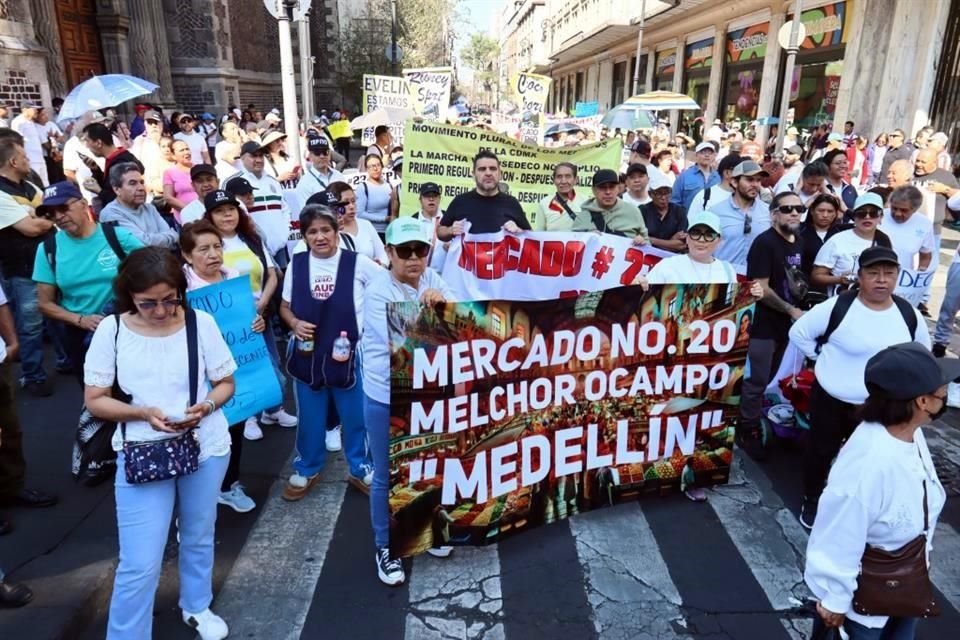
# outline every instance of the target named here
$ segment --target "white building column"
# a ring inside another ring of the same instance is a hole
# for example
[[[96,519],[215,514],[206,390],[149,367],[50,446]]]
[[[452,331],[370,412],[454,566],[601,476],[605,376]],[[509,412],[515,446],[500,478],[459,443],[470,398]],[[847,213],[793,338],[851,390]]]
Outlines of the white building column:
[[[640,92],[643,93],[648,92],[653,90],[653,82],[656,60],[656,52],[654,48],[649,48],[646,53],[647,63],[645,82],[644,89]],[[640,64],[639,59],[637,64]]]
[[[602,113],[608,110],[615,105],[611,105],[613,81],[613,60],[606,58],[598,62],[599,75],[598,78],[598,95],[597,99]]]
[[[785,20],[785,14],[780,11],[770,15],[766,53],[762,72],[761,87],[758,102],[757,117],[776,115],[779,109],[775,103],[778,85],[781,81],[780,72],[781,49],[777,41],[777,35]],[[758,140],[759,144],[764,145],[764,140]],[[785,90],[789,90],[788,86]]]
[[[683,38],[680,38],[676,47],[675,54],[675,60],[673,82],[672,90],[676,93],[682,93],[685,67],[685,42]],[[679,110],[670,110],[670,130],[672,135],[676,133],[679,123]]]
[[[720,103],[723,93],[723,74],[726,63],[726,41],[727,33],[725,24],[720,24],[715,28],[713,53],[706,107],[704,113],[704,132],[709,128],[720,112]]]

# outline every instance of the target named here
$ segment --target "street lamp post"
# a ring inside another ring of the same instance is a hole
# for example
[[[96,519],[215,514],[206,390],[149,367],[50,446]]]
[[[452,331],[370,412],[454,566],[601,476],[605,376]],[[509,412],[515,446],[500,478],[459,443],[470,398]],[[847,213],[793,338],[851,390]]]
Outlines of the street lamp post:
[[[278,22],[283,104],[283,113],[284,128],[287,139],[287,150],[290,156],[295,159],[298,164],[302,161],[299,146],[299,119],[297,107],[296,82],[295,77],[290,26],[294,9],[298,8],[298,0],[276,0],[278,12],[277,18]]]
[[[304,119],[309,120],[315,113],[313,97],[313,58],[311,49],[309,11],[305,11],[298,24],[302,105]]]
[[[646,0],[642,0],[641,5],[640,22],[639,20],[636,54],[636,61],[634,71],[631,95],[637,95],[639,87],[639,80],[641,56],[644,29],[645,25]]]
[[[781,103],[780,107],[778,132],[775,151],[778,155],[783,151],[787,115],[789,110],[792,80],[795,64],[795,59],[799,46],[798,38],[801,22],[802,0],[794,0],[793,13],[789,41],[786,50],[787,54],[784,75]]]
[[[391,0],[391,63],[392,75],[397,76],[398,72],[397,45],[397,25],[396,0]]]

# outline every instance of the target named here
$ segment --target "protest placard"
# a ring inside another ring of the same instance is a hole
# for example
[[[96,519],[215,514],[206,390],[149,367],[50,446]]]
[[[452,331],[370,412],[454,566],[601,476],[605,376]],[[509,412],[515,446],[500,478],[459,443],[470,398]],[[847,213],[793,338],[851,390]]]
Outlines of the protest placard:
[[[482,129],[435,123],[420,123],[409,121],[406,125],[406,138],[404,149],[403,193],[401,200],[401,213],[407,215],[415,213],[419,208],[419,189],[422,182],[434,182],[442,188],[442,206],[446,206],[452,198],[475,187],[472,168],[472,159],[480,149],[488,149],[496,153],[500,161],[503,181],[509,184],[512,196],[516,197],[533,224],[539,200],[555,192],[552,175],[554,166],[560,162],[572,162],[579,167],[578,188],[589,191],[593,173],[600,168],[619,168],[622,145],[618,139],[607,140],[591,145],[557,148],[547,148],[524,145],[503,135]]]
[[[520,127],[520,141],[526,144],[538,145],[543,143],[545,120],[544,108],[552,79],[548,76],[520,72],[511,79],[511,89],[519,108],[521,118]]]
[[[253,332],[251,328],[256,311],[248,274],[188,292],[187,299],[193,308],[209,313],[213,316],[238,366],[234,376],[236,388],[233,397],[222,407],[229,424],[237,424],[262,411],[279,405],[282,401],[282,391],[269,355],[263,334]]]
[[[433,67],[431,68],[407,69],[403,70],[404,78],[408,81],[410,91],[413,98],[413,107],[416,114],[427,120],[434,121],[443,119],[450,101],[450,97],[452,82],[452,67]]]
[[[753,302],[748,289],[735,284],[657,285],[646,294],[638,287],[621,287],[571,298],[534,302],[461,302],[424,306],[413,301],[388,305],[391,354],[391,545],[394,555],[410,555],[441,544],[481,545],[588,510],[649,495],[664,495],[692,485],[703,487],[728,481]]]
[[[399,77],[364,74],[363,82],[362,106],[364,115],[381,107],[389,107],[413,110],[414,106],[408,81],[404,78]],[[390,127],[395,145],[402,145],[404,140],[404,123],[390,123]],[[362,131],[361,142],[365,147],[375,143],[374,128],[367,128]]]
[[[929,290],[936,272],[936,264],[933,264],[930,270],[924,271],[913,269],[901,269],[899,273],[897,286],[894,293],[908,301],[913,306],[920,304],[929,293]]]

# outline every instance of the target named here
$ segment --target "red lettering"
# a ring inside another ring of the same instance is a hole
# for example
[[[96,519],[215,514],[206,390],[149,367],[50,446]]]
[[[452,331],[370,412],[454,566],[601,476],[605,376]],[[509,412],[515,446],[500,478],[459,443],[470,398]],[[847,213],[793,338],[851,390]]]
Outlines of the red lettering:
[[[463,242],[459,265],[464,270],[470,272],[474,271],[476,263],[476,244],[473,242]]]
[[[476,249],[474,274],[477,278],[488,280],[493,278],[493,270],[492,266],[493,254],[493,243],[487,242],[476,242]]]
[[[662,259],[658,256],[644,253],[639,248],[631,247],[626,250],[625,258],[630,264],[624,271],[619,282],[623,285],[631,285],[637,276],[640,275],[644,267],[651,267]]]
[[[582,266],[583,256],[585,249],[585,243],[578,241],[572,241],[567,243],[563,263],[563,275],[570,277],[578,275]]]
[[[520,241],[517,237],[510,235],[505,236],[506,252],[504,267],[504,271],[516,271],[519,263],[520,256],[518,252],[521,248],[522,245]]]
[[[518,268],[518,272],[536,274],[540,273],[540,263],[541,253],[539,241],[527,239],[523,243],[521,250],[520,260]]]
[[[493,261],[492,265],[493,269],[493,278],[498,279],[502,278],[504,274],[504,269],[508,253],[508,244],[506,240],[498,242],[493,245]]]
[[[588,293],[588,291],[584,290],[569,290],[567,291],[562,291],[558,294],[560,298],[564,298],[575,297]]]
[[[551,277],[555,277],[561,275],[563,260],[565,243],[561,241],[548,241],[543,244],[541,270],[540,275]]]

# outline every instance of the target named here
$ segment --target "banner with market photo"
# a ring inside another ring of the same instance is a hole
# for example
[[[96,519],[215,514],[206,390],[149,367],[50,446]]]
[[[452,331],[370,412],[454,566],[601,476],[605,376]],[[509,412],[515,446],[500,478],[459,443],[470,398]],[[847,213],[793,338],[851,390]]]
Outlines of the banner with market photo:
[[[520,129],[520,142],[531,145],[539,145],[543,143],[545,123],[545,116],[544,109],[552,80],[549,76],[520,72],[511,79],[511,89],[519,108],[521,118]]]
[[[433,67],[432,68],[404,69],[403,74],[408,83],[413,100],[413,108],[416,114],[426,120],[433,121],[442,120],[449,104],[452,84],[452,67]]]
[[[407,79],[391,76],[364,74],[363,79],[362,108],[363,115],[382,107],[414,110],[414,100],[411,94],[410,85]],[[402,145],[404,138],[404,123],[390,123],[390,127],[395,145]],[[365,147],[375,143],[374,128],[367,128],[362,130],[361,142]]]
[[[572,162],[578,166],[578,188],[589,192],[591,177],[600,168],[619,168],[622,144],[618,139],[605,140],[595,144],[550,148],[528,146],[501,134],[482,129],[437,123],[408,121],[405,128],[403,194],[401,198],[401,214],[410,215],[419,210],[419,188],[423,182],[434,182],[442,188],[441,207],[445,208],[455,196],[475,188],[472,167],[473,158],[480,149],[489,149],[498,155],[503,179],[510,187],[512,195],[518,200],[529,218],[533,223],[538,201],[555,192],[552,175],[554,166],[560,162]]]
[[[638,287],[622,287],[575,297],[537,302],[453,302],[427,306],[411,301],[388,305],[391,357],[390,485],[391,545],[394,555],[409,556],[436,545],[483,545],[599,507],[728,481],[753,305],[748,289],[735,284],[655,285],[646,294]]]

